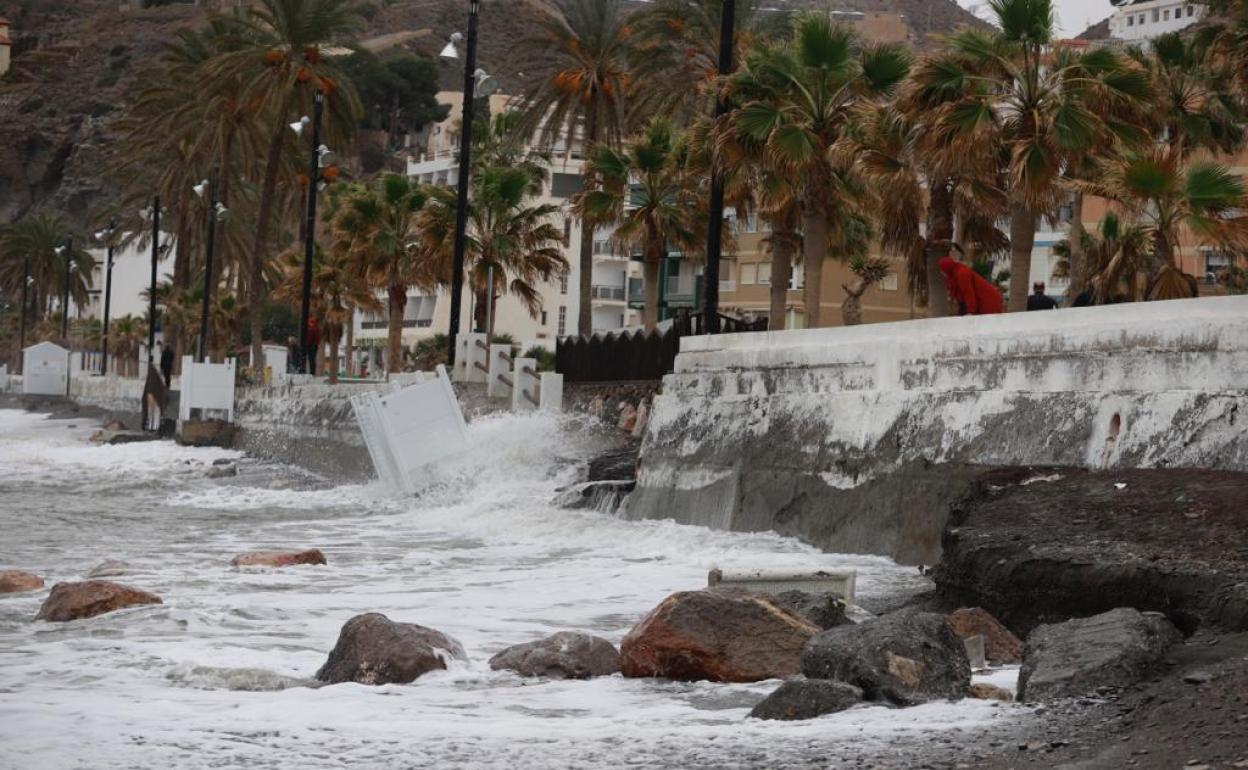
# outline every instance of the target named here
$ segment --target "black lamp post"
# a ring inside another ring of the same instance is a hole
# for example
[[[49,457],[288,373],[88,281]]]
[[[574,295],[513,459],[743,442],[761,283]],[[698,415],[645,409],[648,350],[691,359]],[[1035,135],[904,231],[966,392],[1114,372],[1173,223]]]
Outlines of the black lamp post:
[[[716,334],[720,331],[719,306],[719,275],[722,246],[722,236],[724,201],[724,173],[717,162],[712,169],[709,222],[705,276],[704,325],[708,334]],[[721,8],[721,32],[719,52],[718,70],[721,77],[729,74],[733,67],[733,48],[735,29],[735,0],[723,0]],[[728,112],[728,104],[722,93],[717,100],[715,115],[718,119]]]
[[[150,369],[154,361],[155,332],[157,324],[157,278],[160,249],[160,221],[161,209],[159,196],[155,196],[151,208],[152,232],[152,246],[149,293],[149,327],[147,351],[147,362]],[[144,411],[146,414],[146,402],[144,402]],[[144,417],[144,425],[148,424]]]
[[[106,284],[105,288],[101,346],[101,376],[107,376],[108,358],[108,349],[111,301],[111,280],[114,252],[113,236],[116,229],[116,221],[110,221],[108,227],[101,233],[96,235],[102,235],[108,239],[106,257]]]
[[[300,346],[303,358],[301,370],[305,374],[312,374],[315,352],[309,338],[310,308],[310,296],[312,284],[315,241],[315,227],[317,192],[323,155],[328,153],[322,151],[321,140],[321,128],[324,100],[324,93],[319,88],[314,95],[314,109],[312,121],[311,144],[312,150],[309,163],[305,231],[305,258],[303,267],[300,332]],[[303,126],[302,121],[291,126]]]
[[[450,320],[448,334],[448,364],[453,368],[456,360],[456,340],[460,322],[466,242],[473,119],[476,81],[477,35],[480,0],[469,0],[469,15],[466,46],[458,183],[458,189],[451,289]]]
[[[62,248],[65,254],[65,277],[63,289],[62,306],[62,339],[68,343],[68,315],[69,311],[68,307],[70,287],[73,253],[73,239],[71,235]]]
[[[213,268],[215,237],[218,222],[225,216],[226,208],[217,201],[217,176],[214,171],[209,177],[194,187],[194,191],[202,197],[206,196],[208,202],[205,263],[203,297],[201,316],[201,326],[198,344],[196,362],[201,363],[205,362],[210,330],[210,310],[213,282]]]
[[[30,270],[30,259],[28,255],[24,260],[24,274],[21,292],[21,306],[19,316],[19,358],[18,371],[24,373],[24,357],[26,325],[27,315],[29,308],[28,294],[31,281]]]

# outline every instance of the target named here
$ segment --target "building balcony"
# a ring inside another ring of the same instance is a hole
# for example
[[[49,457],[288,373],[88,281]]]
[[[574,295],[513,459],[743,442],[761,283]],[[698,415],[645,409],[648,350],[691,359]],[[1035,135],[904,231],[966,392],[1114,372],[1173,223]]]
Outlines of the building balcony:
[[[591,288],[591,295],[592,299],[618,302],[626,302],[627,294],[626,286],[622,285],[593,285]]]
[[[406,329],[417,328],[430,328],[432,325],[432,319],[404,319],[402,322],[402,328]],[[361,330],[373,330],[388,329],[388,320],[380,320],[378,321],[361,321]]]

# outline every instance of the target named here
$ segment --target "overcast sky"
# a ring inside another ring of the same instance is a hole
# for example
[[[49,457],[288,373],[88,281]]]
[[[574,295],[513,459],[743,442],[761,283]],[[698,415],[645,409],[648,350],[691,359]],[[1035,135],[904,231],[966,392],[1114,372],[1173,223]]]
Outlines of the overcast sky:
[[[1066,37],[1074,37],[1081,33],[1089,26],[1109,16],[1114,9],[1109,0],[1056,0],[1061,34]],[[984,0],[958,0],[964,6],[972,6],[978,4],[986,4]]]

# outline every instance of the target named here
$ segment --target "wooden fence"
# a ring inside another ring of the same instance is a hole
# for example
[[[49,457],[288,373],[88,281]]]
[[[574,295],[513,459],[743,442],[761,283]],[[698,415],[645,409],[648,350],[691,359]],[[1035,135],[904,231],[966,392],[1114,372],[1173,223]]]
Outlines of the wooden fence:
[[[565,382],[655,381],[672,372],[681,337],[704,335],[704,320],[701,315],[681,314],[673,319],[672,325],[665,331],[601,334],[590,337],[568,337],[558,340],[556,350],[556,371],[564,375]],[[721,316],[721,333],[767,331],[767,319],[749,322]]]

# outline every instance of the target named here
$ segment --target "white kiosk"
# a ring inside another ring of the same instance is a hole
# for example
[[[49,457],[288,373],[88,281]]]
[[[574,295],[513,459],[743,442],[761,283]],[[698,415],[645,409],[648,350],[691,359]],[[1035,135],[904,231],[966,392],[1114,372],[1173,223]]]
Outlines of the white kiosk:
[[[55,395],[64,396],[68,394],[69,350],[46,341],[23,349],[23,384],[22,393],[30,395]]]

